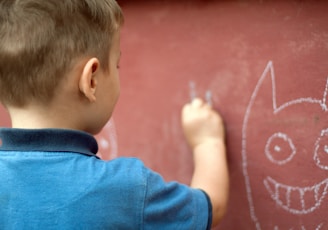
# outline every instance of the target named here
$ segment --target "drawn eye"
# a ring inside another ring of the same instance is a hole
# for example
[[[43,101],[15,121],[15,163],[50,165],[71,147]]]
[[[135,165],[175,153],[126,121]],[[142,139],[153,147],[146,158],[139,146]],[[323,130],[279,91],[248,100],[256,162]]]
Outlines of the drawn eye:
[[[268,159],[272,162],[276,164],[281,165],[285,164],[291,160],[293,158],[296,153],[296,149],[291,139],[286,134],[278,132],[274,134],[269,138],[265,147],[265,153]]]
[[[318,167],[319,167],[325,170],[328,170],[328,129],[324,129],[326,130],[322,130],[321,135],[318,139],[315,145],[315,150],[314,159]]]

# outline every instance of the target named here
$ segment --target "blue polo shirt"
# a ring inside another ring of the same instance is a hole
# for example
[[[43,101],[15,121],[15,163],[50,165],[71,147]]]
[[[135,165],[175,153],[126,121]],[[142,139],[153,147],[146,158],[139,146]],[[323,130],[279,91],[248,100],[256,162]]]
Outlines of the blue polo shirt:
[[[62,230],[69,229],[150,229],[191,230],[210,229],[211,221],[211,205],[207,196],[203,191],[174,182],[166,183],[160,175],[145,167],[140,160],[133,158],[119,158],[108,162],[100,160],[96,155],[98,148],[96,140],[90,135],[81,131],[53,129],[30,130],[2,128],[0,132],[0,229],[58,229]]]

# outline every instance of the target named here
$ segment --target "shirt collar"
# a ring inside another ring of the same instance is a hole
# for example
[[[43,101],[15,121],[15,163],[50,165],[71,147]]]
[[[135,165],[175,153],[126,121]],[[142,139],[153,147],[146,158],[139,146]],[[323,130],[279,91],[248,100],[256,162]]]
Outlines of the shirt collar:
[[[0,128],[0,151],[33,151],[56,152],[73,152],[91,156],[95,156],[98,150],[97,140],[91,135],[85,132],[75,130],[55,129],[24,129],[4,128]]]

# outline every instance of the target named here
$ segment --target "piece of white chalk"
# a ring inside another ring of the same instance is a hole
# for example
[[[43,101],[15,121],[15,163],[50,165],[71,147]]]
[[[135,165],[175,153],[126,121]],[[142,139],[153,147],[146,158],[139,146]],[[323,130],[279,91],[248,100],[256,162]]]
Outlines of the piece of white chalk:
[[[191,81],[189,82],[190,94],[190,101],[192,102],[196,97],[196,89],[195,82]]]
[[[205,95],[206,101],[208,104],[208,105],[212,106],[212,94],[210,90],[207,90]]]

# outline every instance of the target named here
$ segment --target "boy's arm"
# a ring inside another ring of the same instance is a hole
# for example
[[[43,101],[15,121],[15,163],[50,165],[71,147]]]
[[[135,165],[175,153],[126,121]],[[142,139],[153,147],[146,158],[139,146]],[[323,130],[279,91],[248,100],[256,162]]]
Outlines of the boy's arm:
[[[229,190],[229,183],[228,168],[227,164],[223,122],[221,116],[211,108],[211,106],[205,103],[200,99],[196,98],[189,104],[185,105],[182,111],[182,124],[185,136],[193,152],[195,167],[191,183],[191,187],[204,190],[210,198],[212,205],[213,221],[212,226],[218,225],[226,210]]]

